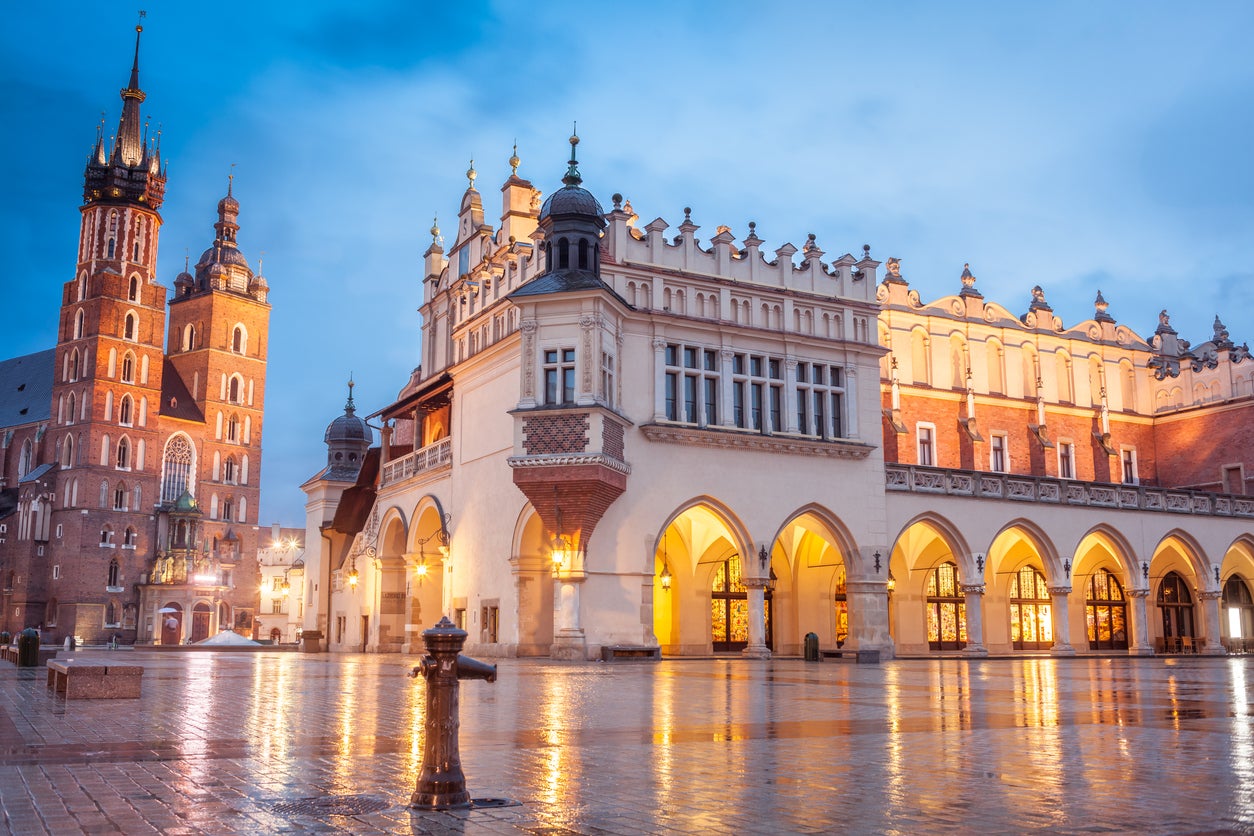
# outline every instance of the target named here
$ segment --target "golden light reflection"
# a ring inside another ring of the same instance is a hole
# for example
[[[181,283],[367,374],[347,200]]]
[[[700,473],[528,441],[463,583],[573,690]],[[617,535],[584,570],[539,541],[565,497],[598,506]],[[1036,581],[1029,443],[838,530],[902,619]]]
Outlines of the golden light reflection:
[[[407,767],[406,784],[416,786],[421,771],[426,715],[426,700],[427,688],[425,680],[419,677],[406,680],[407,687],[402,716],[400,721],[401,727],[409,729],[409,757]]]
[[[654,777],[652,784],[658,791],[657,807],[674,802],[671,793],[673,783],[672,779],[674,734],[675,730],[674,693],[675,682],[672,675],[657,676],[653,681],[655,692],[652,705],[653,727],[653,753],[652,762]]]
[[[884,670],[884,693],[886,698],[887,756],[885,767],[888,787],[887,798],[906,798],[908,771],[904,762],[902,724],[902,710],[900,698],[903,689],[898,668],[894,666],[886,666]]]
[[[258,758],[267,762],[285,759],[294,751],[294,733],[299,726],[299,719],[292,695],[297,685],[294,673],[294,665],[298,662],[287,654],[279,655],[267,656],[264,662],[253,665],[252,694],[266,695],[266,699],[257,699],[250,701],[249,727],[258,730],[253,739],[258,749]]]
[[[361,666],[353,661],[343,665],[343,674],[335,699],[335,713],[329,726],[332,767],[330,772],[341,781],[338,790],[350,793],[356,789],[353,780],[354,771],[355,736],[360,734],[362,724],[358,716],[359,706],[359,689],[364,681],[372,681],[373,677],[361,677],[357,669]]]
[[[1232,685],[1230,748],[1231,765],[1238,782],[1238,789],[1232,797],[1248,799],[1254,797],[1254,729],[1249,718],[1250,696],[1246,681],[1246,665],[1244,660],[1233,658],[1228,661],[1228,671]]]
[[[541,724],[538,737],[544,744],[541,768],[541,784],[536,788],[543,803],[555,805],[566,801],[576,795],[582,776],[579,748],[563,746],[567,732],[566,721],[568,709],[576,695],[572,693],[569,675],[563,673],[550,676],[539,709]]]

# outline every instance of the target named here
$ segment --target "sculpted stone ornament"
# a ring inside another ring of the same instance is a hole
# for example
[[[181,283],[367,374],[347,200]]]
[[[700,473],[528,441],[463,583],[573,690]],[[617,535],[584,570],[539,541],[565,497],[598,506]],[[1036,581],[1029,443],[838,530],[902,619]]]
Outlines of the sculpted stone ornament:
[[[900,258],[894,257],[889,257],[886,261],[886,278],[888,281],[901,282],[905,281],[901,275]]]

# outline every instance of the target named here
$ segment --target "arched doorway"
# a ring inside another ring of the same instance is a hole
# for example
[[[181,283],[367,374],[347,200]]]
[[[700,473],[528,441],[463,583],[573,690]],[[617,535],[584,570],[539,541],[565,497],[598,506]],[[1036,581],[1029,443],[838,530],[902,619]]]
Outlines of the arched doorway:
[[[1247,584],[1241,576],[1233,574],[1226,582],[1223,589],[1222,604],[1227,638],[1228,650],[1242,652],[1254,647],[1254,600]]]
[[[1012,576],[1010,590],[1011,644],[1015,650],[1047,650],[1053,645],[1051,601],[1044,575],[1033,566],[1024,566]]]
[[[1086,609],[1087,634],[1090,649],[1128,649],[1128,637],[1126,603],[1121,585],[1116,577],[1106,569],[1100,568],[1091,575],[1087,588]]]
[[[168,603],[158,612],[161,619],[161,631],[160,644],[165,645],[176,645],[180,643],[182,632],[182,614],[181,606],[176,603]]]
[[[200,602],[194,606],[192,614],[192,630],[190,642],[195,643],[203,640],[209,637],[210,623],[212,615],[212,608],[208,603]]]
[[[270,632],[270,640],[272,645],[277,645],[281,643],[282,633],[279,627],[273,627]]]
[[[959,571],[955,563],[951,561],[941,564],[929,574],[926,589],[927,623],[929,648],[935,651],[951,651],[965,648],[967,641],[965,603],[965,597],[961,594]]]
[[[712,649],[716,652],[740,651],[747,647],[749,636],[749,609],[747,587],[743,584],[741,562],[738,554],[731,554],[716,567],[711,585],[711,613]],[[772,647],[771,590],[767,588],[764,596],[766,635],[766,644],[768,648]]]
[[[1195,633],[1192,599],[1187,584],[1181,575],[1173,571],[1166,574],[1160,584],[1157,599],[1162,619],[1164,641],[1168,652],[1177,652],[1185,648],[1186,639],[1190,647]]]

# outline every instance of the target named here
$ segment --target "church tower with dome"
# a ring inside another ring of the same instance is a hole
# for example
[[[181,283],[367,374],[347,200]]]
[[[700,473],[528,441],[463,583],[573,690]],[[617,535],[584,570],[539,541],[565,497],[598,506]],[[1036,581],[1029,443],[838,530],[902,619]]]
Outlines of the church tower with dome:
[[[136,27],[134,55],[116,134],[109,142],[100,128],[86,164],[75,273],[63,286],[56,347],[45,352],[0,363],[0,367],[20,366],[31,391],[51,394],[47,402],[32,402],[21,411],[22,426],[0,432],[17,440],[22,454],[11,468],[7,456],[0,464],[0,534],[0,574],[4,579],[0,631],[40,626],[46,643],[72,636],[83,642],[189,643],[229,629],[251,636],[258,592],[256,546],[269,315],[268,287],[237,247],[239,205],[230,182],[218,208],[214,241],[191,269],[177,276],[167,318],[167,286],[157,281],[158,243],[167,176],[157,136],[149,136],[141,122],[140,27]]]

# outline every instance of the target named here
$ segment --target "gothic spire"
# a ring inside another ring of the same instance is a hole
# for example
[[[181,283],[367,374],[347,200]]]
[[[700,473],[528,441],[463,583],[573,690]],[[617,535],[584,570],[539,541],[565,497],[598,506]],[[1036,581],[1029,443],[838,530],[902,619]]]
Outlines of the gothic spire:
[[[577,157],[576,150],[579,143],[579,138],[577,134],[577,123],[569,140],[571,147],[571,156],[568,169],[562,181],[565,185],[576,187],[580,186],[582,182],[582,178],[577,166]]]
[[[142,25],[137,25],[135,50],[132,69],[127,87],[120,91],[123,107],[113,155],[127,166],[136,166],[144,159],[144,145],[141,131],[140,104],[147,98],[139,86],[139,55],[140,37],[143,30]]]

